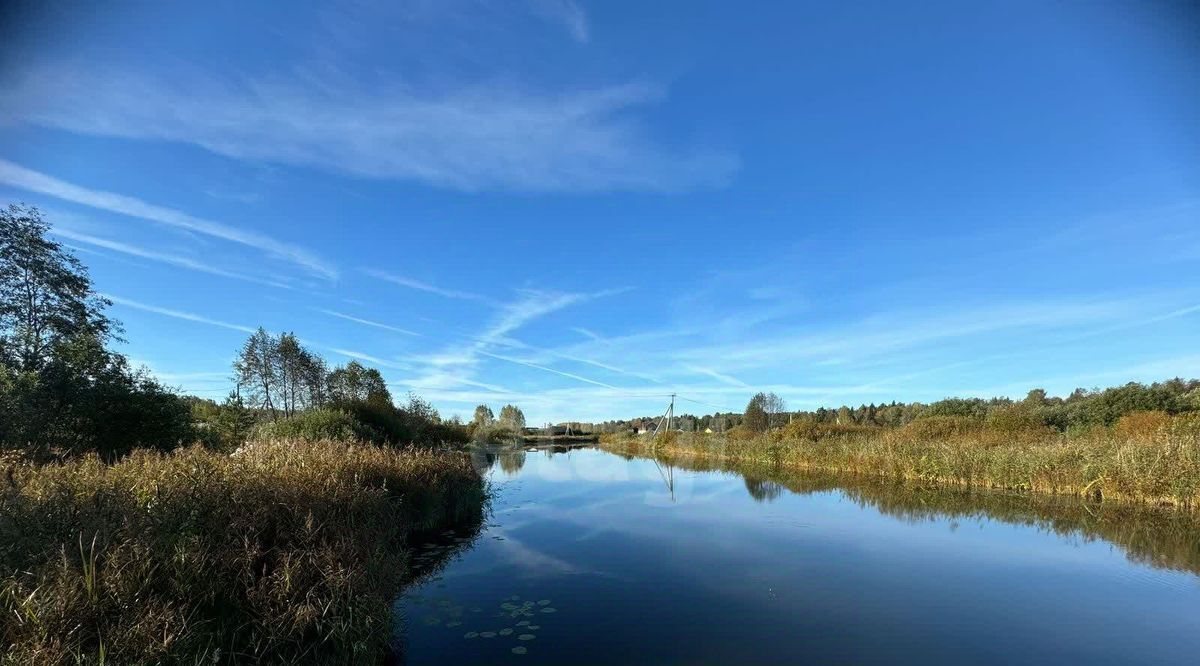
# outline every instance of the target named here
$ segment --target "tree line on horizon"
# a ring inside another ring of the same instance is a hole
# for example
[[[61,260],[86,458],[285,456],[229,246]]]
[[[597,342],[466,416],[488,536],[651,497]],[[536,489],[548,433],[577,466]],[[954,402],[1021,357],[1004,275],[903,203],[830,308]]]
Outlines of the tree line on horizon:
[[[1175,378],[1149,384],[1135,382],[1104,389],[1078,388],[1065,397],[1049,396],[1045,390],[1034,387],[1021,401],[1003,397],[983,398],[952,397],[930,403],[914,402],[906,403],[896,402],[788,411],[785,402],[773,393],[759,393],[752,397],[744,412],[719,412],[707,415],[683,414],[673,417],[667,430],[724,432],[737,428],[758,433],[781,427],[794,420],[804,420],[816,423],[854,425],[884,428],[898,428],[919,419],[942,416],[983,420],[1001,410],[1018,411],[1050,428],[1063,432],[1073,429],[1113,425],[1123,416],[1132,412],[1148,411],[1175,414],[1200,410],[1200,380]],[[607,421],[595,425],[600,433],[619,433],[652,428],[662,416],[647,416],[626,420]]]

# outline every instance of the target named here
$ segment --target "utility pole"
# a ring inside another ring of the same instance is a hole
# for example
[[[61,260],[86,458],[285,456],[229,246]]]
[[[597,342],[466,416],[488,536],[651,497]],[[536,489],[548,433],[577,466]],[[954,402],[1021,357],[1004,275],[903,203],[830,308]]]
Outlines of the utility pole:
[[[661,433],[664,420],[668,429],[670,428],[670,420],[673,416],[673,410],[676,394],[672,393],[670,396],[671,400],[668,409],[660,420],[656,427],[654,434],[656,438],[660,431]]]

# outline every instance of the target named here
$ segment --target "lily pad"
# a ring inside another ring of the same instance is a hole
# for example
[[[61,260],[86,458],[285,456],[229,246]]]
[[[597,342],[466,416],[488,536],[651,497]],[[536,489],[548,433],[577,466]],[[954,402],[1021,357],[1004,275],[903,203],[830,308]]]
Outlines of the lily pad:
[[[518,626],[526,626],[530,625],[530,621],[528,620],[522,620],[515,625]]]
[[[537,600],[537,605],[540,606],[548,606],[551,602],[551,600],[547,599]]]
[[[449,628],[457,627],[462,625],[462,622],[455,620],[447,622],[445,626]]]
[[[522,655],[527,653],[527,649],[523,646],[516,646],[511,649],[512,654]]]
[[[556,613],[558,609],[551,607],[545,607],[541,609],[542,614],[543,613]]]
[[[512,628],[503,628],[505,629],[501,629],[498,633],[499,635],[504,636],[510,635],[514,632]]]
[[[532,631],[536,631],[540,629],[540,625],[528,625],[528,630]]]
[[[464,638],[469,639],[473,639],[478,637],[479,636],[478,632],[473,631],[469,631],[464,634]]]
[[[533,640],[537,637],[532,634],[522,634],[517,636],[518,640],[525,641]]]
[[[480,631],[479,636],[483,638],[494,638],[498,633],[491,631],[486,631],[481,633]]]

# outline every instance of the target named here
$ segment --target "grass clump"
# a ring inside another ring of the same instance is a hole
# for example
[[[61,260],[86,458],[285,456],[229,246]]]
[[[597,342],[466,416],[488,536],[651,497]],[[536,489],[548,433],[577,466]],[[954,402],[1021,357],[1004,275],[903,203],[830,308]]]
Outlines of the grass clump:
[[[121,663],[369,663],[380,660],[392,636],[391,607],[408,572],[408,544],[416,534],[462,524],[479,526],[485,501],[484,483],[464,456],[324,441],[272,441],[249,444],[231,456],[195,446],[170,453],[137,451],[112,466],[93,455],[60,464],[15,466],[0,498],[0,638],[7,649],[0,664]]]

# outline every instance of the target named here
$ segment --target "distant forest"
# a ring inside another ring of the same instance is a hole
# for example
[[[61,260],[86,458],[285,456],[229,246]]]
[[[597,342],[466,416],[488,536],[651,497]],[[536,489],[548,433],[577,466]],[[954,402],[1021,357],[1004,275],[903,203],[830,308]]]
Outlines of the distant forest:
[[[1065,397],[1051,397],[1041,388],[1031,389],[1023,400],[1004,398],[950,398],[930,403],[901,403],[897,402],[794,411],[765,409],[773,403],[783,404],[776,396],[761,393],[753,397],[745,412],[721,412],[701,416],[682,414],[671,418],[669,430],[723,432],[742,425],[759,431],[782,426],[792,420],[804,419],[825,423],[854,424],[881,427],[899,427],[918,419],[936,416],[954,416],[986,419],[989,413],[1014,407],[1025,409],[1045,424],[1060,431],[1098,426],[1110,426],[1127,413],[1138,411],[1159,411],[1171,414],[1200,410],[1200,380],[1176,378],[1147,385],[1133,382],[1107,389],[1077,389]],[[620,433],[653,429],[663,415],[578,425],[602,433]]]

